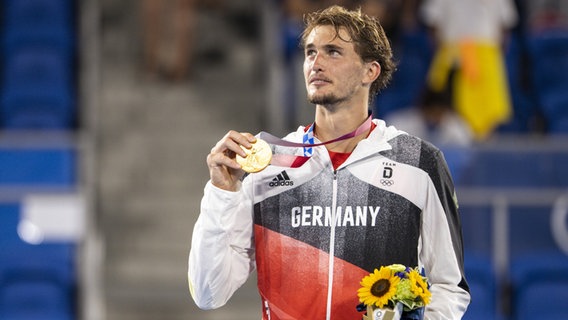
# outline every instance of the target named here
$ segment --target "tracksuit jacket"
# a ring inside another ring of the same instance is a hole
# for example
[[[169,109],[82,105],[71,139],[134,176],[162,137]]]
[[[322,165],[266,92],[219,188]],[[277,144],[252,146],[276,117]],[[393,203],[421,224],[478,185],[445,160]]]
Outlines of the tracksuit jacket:
[[[190,291],[197,305],[204,310],[222,307],[253,271],[257,271],[259,293],[262,301],[262,319],[343,320],[359,320],[363,315],[355,309],[359,303],[357,293],[362,278],[380,267],[396,263],[412,267],[423,267],[431,285],[431,302],[425,309],[424,319],[461,319],[470,301],[469,289],[464,275],[461,227],[453,183],[441,151],[430,144],[387,125],[381,120],[374,119],[375,129],[359,143],[347,160],[335,170],[325,146],[314,147],[312,157],[299,168],[270,166],[261,172],[247,175],[243,180],[238,192],[224,191],[207,182],[201,205],[201,212],[193,231],[188,272]],[[301,143],[306,128],[301,127],[284,139]],[[301,152],[300,148],[275,147],[275,153]]]

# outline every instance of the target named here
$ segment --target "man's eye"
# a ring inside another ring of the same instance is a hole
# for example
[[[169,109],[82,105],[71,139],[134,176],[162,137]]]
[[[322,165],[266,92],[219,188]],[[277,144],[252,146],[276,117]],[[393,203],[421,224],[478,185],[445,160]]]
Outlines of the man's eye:
[[[312,56],[316,54],[316,51],[314,50],[306,50],[305,55],[308,56]]]
[[[329,51],[329,53],[331,56],[335,56],[340,55],[340,52],[337,50],[333,49]]]

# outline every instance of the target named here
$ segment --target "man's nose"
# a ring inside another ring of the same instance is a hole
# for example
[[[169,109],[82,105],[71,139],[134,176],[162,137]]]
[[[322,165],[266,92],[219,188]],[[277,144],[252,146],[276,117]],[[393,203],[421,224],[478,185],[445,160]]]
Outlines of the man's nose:
[[[314,58],[312,66],[312,70],[315,71],[321,71],[325,68],[324,67],[325,62],[323,57],[319,52]]]

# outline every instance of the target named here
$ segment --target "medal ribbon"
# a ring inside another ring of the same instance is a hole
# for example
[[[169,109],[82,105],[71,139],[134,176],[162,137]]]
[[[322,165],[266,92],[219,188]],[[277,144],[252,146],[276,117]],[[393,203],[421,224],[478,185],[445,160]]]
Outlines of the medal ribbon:
[[[285,154],[276,154],[272,156],[271,164],[279,166],[291,167],[294,168],[299,167],[305,163],[310,157],[312,152],[311,148],[336,142],[355,137],[367,132],[371,128],[372,122],[372,115],[369,115],[365,122],[361,124],[358,128],[353,131],[331,140],[325,142],[315,143],[298,143],[281,139],[273,135],[263,131],[259,133],[258,137],[268,143],[275,145],[287,147],[300,147],[304,148],[304,156],[291,155]],[[313,133],[313,128],[315,125],[314,123],[304,136],[304,141],[315,141],[312,139],[306,139],[306,134]]]

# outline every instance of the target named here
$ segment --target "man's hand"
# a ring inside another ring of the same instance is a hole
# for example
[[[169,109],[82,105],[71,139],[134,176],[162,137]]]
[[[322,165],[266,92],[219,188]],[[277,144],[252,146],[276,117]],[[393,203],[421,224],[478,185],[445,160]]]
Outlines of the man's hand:
[[[236,153],[246,158],[246,154],[241,147],[250,148],[252,143],[257,140],[251,133],[241,133],[231,130],[212,148],[210,153],[207,157],[207,163],[209,170],[211,182],[215,187],[230,191],[237,191],[239,183],[245,172],[241,168],[241,166],[235,161]]]

